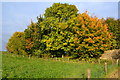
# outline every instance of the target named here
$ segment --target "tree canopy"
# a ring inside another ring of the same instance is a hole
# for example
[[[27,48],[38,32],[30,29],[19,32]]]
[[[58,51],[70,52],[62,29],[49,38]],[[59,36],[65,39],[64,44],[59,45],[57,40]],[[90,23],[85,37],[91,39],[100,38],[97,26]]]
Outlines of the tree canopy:
[[[81,59],[86,58],[86,59],[91,58],[99,58],[104,51],[107,50],[112,49],[116,47],[116,41],[115,37],[116,31],[114,31],[113,26],[115,23],[116,25],[116,20],[114,23],[114,20],[110,19],[110,22],[108,18],[107,20],[96,18],[98,17],[89,16],[87,12],[82,13],[78,13],[78,10],[75,5],[70,5],[66,3],[65,4],[59,3],[54,3],[53,5],[45,10],[45,12],[44,16],[37,17],[38,21],[38,22],[35,23],[31,21],[31,23],[28,27],[28,28],[23,31],[25,32],[15,32],[11,38],[10,38],[8,43],[7,48],[9,52],[14,53],[26,55],[35,55],[39,57],[49,57],[53,56],[60,57],[63,55],[65,56],[69,56]]]
[[[54,3],[53,5],[45,10],[45,15],[44,13],[45,18],[52,17],[57,19],[61,22],[66,21],[72,17],[75,17],[77,14],[78,10],[75,5],[70,5],[66,3],[64,4],[58,3]]]
[[[109,32],[113,33],[114,37],[115,41],[116,39],[117,46],[114,48],[120,49],[120,26],[119,28],[120,24],[120,20],[118,19],[110,18],[110,17],[106,19],[105,22],[107,23],[109,27],[108,28]]]

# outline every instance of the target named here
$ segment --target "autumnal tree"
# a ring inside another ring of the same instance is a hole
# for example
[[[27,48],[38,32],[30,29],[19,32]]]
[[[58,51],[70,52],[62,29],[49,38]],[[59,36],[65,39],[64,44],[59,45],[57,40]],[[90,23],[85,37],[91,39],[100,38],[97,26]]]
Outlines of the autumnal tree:
[[[77,14],[78,10],[75,5],[70,5],[66,3],[65,4],[59,3],[54,3],[53,5],[45,10],[45,15],[44,13],[45,18],[52,17],[56,18],[56,20],[59,20],[61,22],[66,21],[72,17],[75,17]]]
[[[35,23],[31,21],[31,24],[27,27],[29,28],[25,29],[24,34],[25,32],[25,39],[26,43],[25,44],[26,50],[28,54],[29,56],[29,54],[34,55],[31,53],[35,52],[35,51],[40,49],[41,47],[42,49],[42,43],[41,42],[42,36],[43,32],[42,34],[43,31],[41,31],[41,27],[40,24],[43,20],[43,19],[40,15],[39,19],[37,16],[38,21],[39,22]]]
[[[14,34],[13,35],[9,41],[7,47],[10,52],[19,54],[19,51],[24,50],[27,55],[35,55],[41,57],[49,57],[52,55],[58,57],[62,57],[62,55],[67,56],[71,56],[75,58],[79,58],[81,59],[86,58],[84,59],[92,58],[96,58],[100,57],[102,53],[106,50],[114,48],[111,46],[116,46],[116,42],[114,39],[114,35],[112,31],[110,32],[109,28],[109,24],[105,24],[107,23],[104,19],[100,19],[96,17],[89,16],[87,12],[79,14],[78,13],[77,14],[78,10],[75,5],[64,4],[60,3],[54,3],[51,7],[46,9],[45,11],[44,18],[42,16],[38,17],[37,18],[38,22],[35,23],[31,21],[31,23],[28,27],[23,33],[21,32],[17,32]],[[15,41],[20,41],[17,43],[18,42],[13,43]],[[21,36],[23,37],[18,37],[18,35]],[[20,46],[18,48],[18,45],[22,45]]]
[[[120,24],[120,19],[118,19],[118,27],[117,25],[118,28],[116,37],[118,37],[116,39],[118,48],[120,49],[120,26],[119,28]]]
[[[22,32],[15,32],[9,40],[7,44],[7,50],[12,53],[17,54],[23,55],[27,55],[26,50],[25,52],[25,47],[24,43],[25,45],[24,33]]]
[[[106,24],[105,23],[103,19],[99,19],[96,17],[92,17],[87,14],[87,12],[83,13],[78,15],[78,23],[76,24],[77,25],[72,27],[75,34],[73,34],[77,36],[73,38],[74,42],[77,56],[80,56],[82,58],[96,58],[100,57],[102,53],[106,50],[111,49],[111,46],[115,40],[114,41],[113,36],[108,30],[108,25]]]
[[[69,34],[66,34],[70,32],[69,31],[65,31],[65,30],[68,26],[68,24],[66,22],[70,19],[77,16],[78,9],[77,9],[75,5],[70,5],[65,3],[65,4],[58,3],[54,3],[51,7],[46,9],[45,12],[44,17],[45,15],[45,20],[42,22],[43,26],[42,25],[42,30],[46,31],[44,35],[43,36],[42,42],[46,44],[46,48],[45,48],[48,53],[49,51],[52,55],[61,56],[62,56],[63,53],[65,56],[65,51],[67,51],[67,45],[64,49],[63,45],[64,46],[63,44],[64,41],[64,45],[66,40],[67,39],[67,35]]]
[[[109,18],[111,17],[108,18],[104,21],[108,24],[108,28],[109,32],[113,33],[115,39],[117,43],[118,44],[114,46],[113,49],[116,48],[120,48],[120,30],[119,23],[120,23],[119,19]]]
[[[45,23],[49,25],[49,28],[50,32],[46,35],[44,35],[44,39],[42,40],[46,45],[46,50],[56,52],[56,54],[58,51],[58,54],[55,55],[57,55],[60,54],[61,57],[62,54],[71,56],[75,57],[86,58],[96,58],[100,57],[102,53],[106,50],[111,49],[111,44],[112,46],[115,41],[113,38],[113,36],[108,30],[108,26],[104,21],[103,19],[98,19],[97,17],[93,17],[89,16],[86,12],[81,14],[80,14],[76,17],[74,17],[65,22],[58,22],[54,20],[55,18],[48,20],[46,19],[48,23]],[[59,52],[61,51],[63,52],[61,54]],[[47,25],[46,27],[48,27]]]

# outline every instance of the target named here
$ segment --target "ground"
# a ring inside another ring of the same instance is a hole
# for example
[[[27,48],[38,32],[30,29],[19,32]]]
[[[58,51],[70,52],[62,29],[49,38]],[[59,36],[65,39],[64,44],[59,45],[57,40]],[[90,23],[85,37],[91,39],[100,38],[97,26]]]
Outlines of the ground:
[[[106,76],[108,78],[118,78],[118,70],[116,70]]]
[[[61,61],[59,61],[55,59],[45,59],[33,57],[29,58],[30,57],[26,57],[10,54],[3,54],[2,57],[2,68],[3,66],[2,71],[3,69],[2,76],[4,78],[86,78],[87,76],[87,69],[90,69],[91,71],[91,78],[101,78],[106,77],[105,75],[104,66],[104,62],[99,63],[97,62],[98,63],[93,63],[83,62],[81,61],[77,62],[72,60],[72,61],[67,59],[65,60],[61,59]],[[114,76],[116,76],[118,72],[113,72],[114,71],[117,69],[118,69],[118,65],[112,65],[109,61],[108,66],[108,73],[107,78],[112,77],[111,75],[113,75],[113,77],[114,79]],[[110,73],[112,72],[112,74]],[[115,73],[115,75],[113,74]]]

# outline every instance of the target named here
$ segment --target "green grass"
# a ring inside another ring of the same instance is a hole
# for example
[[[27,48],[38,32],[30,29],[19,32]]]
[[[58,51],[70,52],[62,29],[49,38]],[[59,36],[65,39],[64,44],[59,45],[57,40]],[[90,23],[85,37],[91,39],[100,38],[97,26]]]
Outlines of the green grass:
[[[0,51],[0,80],[2,77],[2,51]]]
[[[15,55],[7,54],[3,54],[2,57],[2,65],[3,69],[2,76],[4,78],[86,78],[87,72],[88,67],[91,71],[91,77],[94,78],[103,78],[105,75],[104,68],[104,64],[100,64],[96,63],[92,64],[93,63],[85,63],[87,62],[82,63],[78,62],[80,63],[65,62],[59,61],[46,60],[38,58],[34,58],[34,57],[30,59],[28,57],[24,57]],[[117,68],[117,66],[115,65],[113,66],[109,64],[108,67],[108,71],[111,72]]]

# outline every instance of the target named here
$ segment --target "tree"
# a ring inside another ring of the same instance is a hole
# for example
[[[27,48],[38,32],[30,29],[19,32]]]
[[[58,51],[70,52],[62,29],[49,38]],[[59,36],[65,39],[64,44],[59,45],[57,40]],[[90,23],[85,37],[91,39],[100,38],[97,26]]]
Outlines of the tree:
[[[86,57],[87,58],[96,58],[100,57],[102,53],[106,50],[112,49],[111,48],[112,44],[114,41],[113,36],[108,30],[108,28],[107,23],[106,25],[103,19],[98,19],[97,17],[93,17],[89,16],[85,11],[85,13],[79,14],[78,18],[78,22],[80,23],[75,24],[77,25],[73,27],[73,29],[74,31],[77,36],[78,37],[74,38],[74,42],[76,45],[76,51],[77,51],[76,53],[77,55],[82,57],[82,58]]]
[[[37,50],[38,50],[43,47],[40,45],[42,45],[41,42],[42,36],[43,32],[42,34],[40,23],[44,20],[41,18],[41,15],[39,19],[38,17],[38,21],[39,22],[35,23],[31,21],[31,24],[27,27],[29,28],[25,29],[24,34],[25,32],[25,37],[26,45],[25,45],[27,53],[30,54],[31,54]]]
[[[113,39],[113,35],[108,31],[108,27],[106,23],[105,23],[103,19],[98,19],[97,17],[93,17],[89,16],[86,12],[81,14],[80,14],[76,17],[72,17],[72,18],[65,22],[60,22],[54,21],[54,18],[49,20],[46,19],[48,23],[44,23],[49,25],[45,27],[47,27],[50,31],[47,35],[44,35],[44,39],[41,40],[46,44],[46,48],[44,48],[48,51],[54,52],[55,50],[56,55],[60,55],[61,56],[62,54],[80,58],[96,58],[100,57],[102,53],[106,50],[111,49],[111,45],[116,41]],[[59,53],[60,51],[62,52],[61,54]]]
[[[27,55],[27,54],[25,50],[25,44],[24,33],[22,32],[15,32],[9,40],[7,44],[7,50],[12,53],[17,54],[23,55]]]
[[[120,50],[120,26],[119,28],[120,24],[120,19],[118,19],[118,27],[117,25],[118,28],[116,38],[117,36],[116,41],[117,39],[117,45]]]
[[[111,17],[108,18],[104,21],[108,24],[108,28],[109,32],[113,33],[114,37],[114,38],[116,41],[117,45],[115,44],[113,45],[113,49],[118,48],[120,48],[120,32],[119,21],[120,23],[119,19],[109,18]]]
[[[78,11],[78,10],[75,5],[70,5],[66,3],[64,4],[58,3],[54,3],[53,5],[45,10],[45,15],[44,13],[45,18],[52,17],[56,18],[57,19],[61,22],[66,21],[72,17],[76,16]]]
[[[65,3],[65,4],[58,3],[54,3],[51,7],[46,9],[45,12],[44,17],[45,15],[45,19],[42,23],[42,30],[44,30],[43,33],[45,30],[45,34],[43,36],[42,42],[46,44],[46,48],[45,49],[46,51],[51,53],[52,55],[61,56],[62,56],[63,53],[65,56],[65,51],[67,51],[67,47],[63,48],[65,49],[61,48],[65,45],[63,45],[63,41],[65,44],[66,39],[68,34],[65,34],[68,32],[69,34],[69,31],[65,31],[65,30],[68,26],[68,24],[66,22],[70,19],[77,16],[78,9],[77,9],[75,5],[70,5]]]
[[[9,52],[20,54],[20,51],[23,50],[28,55],[35,55],[41,57],[49,57],[52,55],[56,56],[57,57],[62,57],[62,55],[72,56],[73,57],[82,59],[85,58],[96,58],[100,57],[102,53],[106,50],[114,48],[111,46],[115,45],[116,41],[114,40],[114,36],[111,31],[110,33],[109,28],[104,19],[98,19],[97,17],[93,17],[89,16],[87,12],[80,14],[76,13],[78,12],[78,9],[73,5],[57,3],[54,3],[51,7],[46,9],[45,11],[44,18],[42,16],[38,17],[37,16],[38,22],[35,23],[31,21],[31,23],[28,27],[23,33],[17,32],[14,34],[13,35],[9,41],[7,47]],[[18,43],[14,41],[19,41]],[[20,46],[18,48],[18,45],[22,45]],[[17,37],[20,36],[22,37]]]

